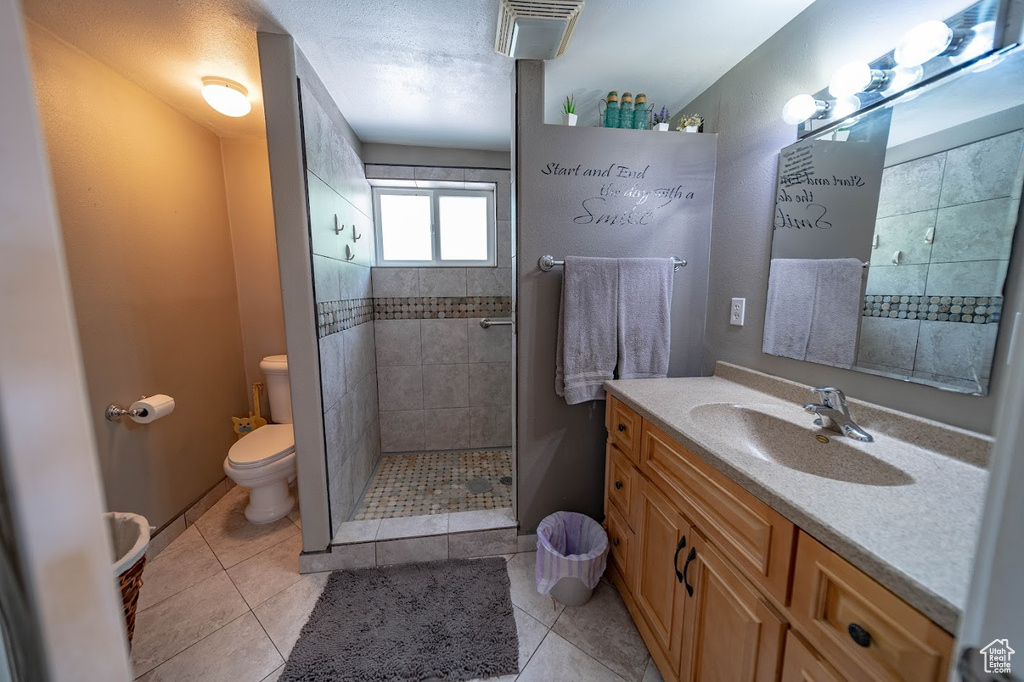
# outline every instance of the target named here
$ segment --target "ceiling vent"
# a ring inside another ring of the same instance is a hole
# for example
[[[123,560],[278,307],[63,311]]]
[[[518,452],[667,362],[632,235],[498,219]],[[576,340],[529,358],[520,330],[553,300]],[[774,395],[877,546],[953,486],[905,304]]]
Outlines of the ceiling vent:
[[[499,13],[495,51],[515,59],[547,60],[561,56],[566,50],[577,20],[584,6],[583,0],[501,0]]]

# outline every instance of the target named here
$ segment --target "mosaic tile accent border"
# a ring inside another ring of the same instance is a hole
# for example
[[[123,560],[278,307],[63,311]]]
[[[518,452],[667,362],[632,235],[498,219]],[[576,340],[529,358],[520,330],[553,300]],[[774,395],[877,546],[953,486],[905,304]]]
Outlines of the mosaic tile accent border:
[[[367,298],[322,302],[316,304],[318,333],[318,339],[329,335],[340,332],[373,320],[374,299]]]
[[[916,296],[894,295],[867,295],[865,299],[862,315],[866,317],[883,317],[903,319],[967,323],[976,324],[999,323],[1003,301],[1003,296],[984,297],[964,296]]]
[[[468,296],[466,297],[391,297],[374,299],[374,319],[379,320],[402,319],[444,319],[485,317],[489,316],[502,317],[510,317],[512,308],[510,296]]]

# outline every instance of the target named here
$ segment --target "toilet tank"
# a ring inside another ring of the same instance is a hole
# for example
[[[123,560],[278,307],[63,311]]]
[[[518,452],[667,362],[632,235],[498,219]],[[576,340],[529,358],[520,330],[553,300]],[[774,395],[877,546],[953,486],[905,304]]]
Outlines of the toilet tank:
[[[264,373],[271,413],[269,418],[275,423],[292,423],[292,410],[287,360],[287,356],[282,354],[263,358],[260,364],[260,368]]]

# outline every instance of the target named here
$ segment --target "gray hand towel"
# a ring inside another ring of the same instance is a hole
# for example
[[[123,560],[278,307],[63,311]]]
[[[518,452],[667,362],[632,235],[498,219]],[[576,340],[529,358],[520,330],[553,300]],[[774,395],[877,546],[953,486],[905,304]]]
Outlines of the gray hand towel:
[[[618,379],[648,378],[663,378],[667,376],[670,356],[671,321],[670,313],[674,275],[674,262],[667,258],[619,258],[618,329]]]
[[[557,338],[555,391],[571,405],[604,398],[603,381],[614,378],[617,353],[616,336],[618,273],[617,259],[600,258],[566,257],[563,272],[562,299],[560,304]]]
[[[771,264],[762,351],[766,353],[840,367],[849,367],[854,364],[861,302],[863,266],[860,260],[852,259],[772,259]]]
[[[860,317],[863,307],[862,290],[864,271],[863,262],[854,258],[841,259],[827,259],[818,261],[815,299],[805,359],[812,362],[846,368],[852,367],[855,363]]]

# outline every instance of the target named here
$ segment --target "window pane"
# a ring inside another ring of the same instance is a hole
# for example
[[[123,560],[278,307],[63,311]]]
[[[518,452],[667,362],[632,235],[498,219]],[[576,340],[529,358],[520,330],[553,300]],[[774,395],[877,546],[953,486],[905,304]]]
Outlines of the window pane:
[[[487,239],[488,226],[487,215],[487,198],[482,196],[447,196],[441,195],[439,199],[440,227],[440,248],[442,260],[475,261],[484,261],[488,260]]]
[[[430,216],[431,212],[430,196],[412,195],[380,194],[380,216],[383,260],[400,261],[432,261],[431,230]]]

